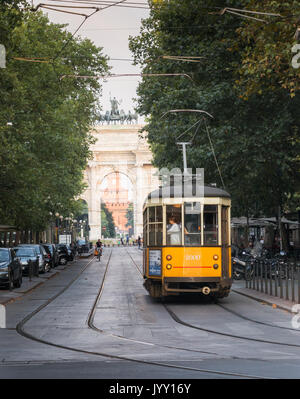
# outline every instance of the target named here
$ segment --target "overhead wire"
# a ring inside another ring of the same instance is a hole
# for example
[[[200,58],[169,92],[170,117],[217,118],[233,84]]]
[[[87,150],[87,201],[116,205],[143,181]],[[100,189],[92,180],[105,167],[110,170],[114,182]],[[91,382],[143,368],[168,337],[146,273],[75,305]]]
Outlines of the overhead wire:
[[[210,143],[211,148],[214,158],[216,164],[220,177],[224,190],[225,188],[225,186],[221,171],[218,163],[214,148],[210,135],[208,128],[207,121],[206,123],[206,118],[204,118],[204,121],[208,138]]]
[[[135,3],[129,2],[125,4],[116,4],[116,2],[108,1],[90,1],[92,0],[84,1],[60,0],[49,0],[47,1],[52,1],[58,3],[63,3],[82,4],[87,4],[105,6],[112,6],[129,8],[138,9],[148,9],[150,8],[145,6],[141,3]],[[54,5],[57,6],[57,4]],[[142,4],[141,6],[139,5]]]
[[[144,73],[138,73],[134,74],[129,73],[127,74],[121,74],[101,75],[63,75],[60,77],[60,81],[61,80],[67,77],[71,78],[82,79],[104,79],[120,77],[130,77],[135,76],[148,77],[173,76],[183,76],[187,77],[193,81],[193,80],[190,75],[189,75],[185,73],[148,73],[142,74]]]

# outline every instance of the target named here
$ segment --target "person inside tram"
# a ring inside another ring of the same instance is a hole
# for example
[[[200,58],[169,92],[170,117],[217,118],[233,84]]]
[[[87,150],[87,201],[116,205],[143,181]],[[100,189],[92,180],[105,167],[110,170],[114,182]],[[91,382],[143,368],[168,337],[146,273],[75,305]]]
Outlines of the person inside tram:
[[[176,218],[173,216],[172,215],[169,219],[169,223],[167,227],[167,234],[169,237],[169,241],[170,245],[181,245],[181,224],[178,224]]]

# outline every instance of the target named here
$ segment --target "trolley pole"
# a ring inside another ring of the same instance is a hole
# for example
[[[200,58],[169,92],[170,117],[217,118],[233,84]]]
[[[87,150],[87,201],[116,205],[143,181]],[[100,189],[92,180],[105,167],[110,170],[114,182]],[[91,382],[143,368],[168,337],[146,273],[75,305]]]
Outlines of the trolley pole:
[[[193,143],[189,142],[181,142],[177,143],[177,145],[182,146],[183,158],[184,175],[187,175],[188,174],[187,165],[186,147],[187,145],[191,145]]]

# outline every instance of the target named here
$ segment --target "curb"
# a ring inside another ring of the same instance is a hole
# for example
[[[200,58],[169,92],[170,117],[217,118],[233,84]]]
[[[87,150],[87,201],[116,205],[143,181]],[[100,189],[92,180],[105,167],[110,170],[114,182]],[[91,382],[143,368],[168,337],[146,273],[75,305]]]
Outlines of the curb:
[[[241,295],[254,300],[258,302],[266,304],[273,307],[275,304],[276,308],[277,308],[288,312],[292,314],[294,314],[294,312],[292,312],[290,308],[288,308],[282,305],[279,305],[273,301],[271,301],[268,299],[259,298],[254,296],[247,293],[247,294],[243,292],[232,289],[231,291],[233,292]]]

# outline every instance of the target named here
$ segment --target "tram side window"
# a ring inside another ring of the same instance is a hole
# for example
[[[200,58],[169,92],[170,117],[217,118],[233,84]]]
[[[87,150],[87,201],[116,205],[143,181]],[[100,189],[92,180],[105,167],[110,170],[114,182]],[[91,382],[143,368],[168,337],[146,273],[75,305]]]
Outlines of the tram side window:
[[[162,234],[163,226],[162,213],[162,209],[161,205],[156,207],[149,207],[149,241],[148,245],[151,246],[162,246]]]
[[[218,207],[215,205],[205,205],[204,208],[204,224],[203,228],[204,234],[204,245],[217,245],[218,243]]]
[[[182,239],[181,241],[182,234],[181,205],[169,205],[166,207],[167,225],[167,245],[170,246],[182,245]]]
[[[143,214],[143,242],[144,248],[147,244],[147,239],[148,241],[147,232],[147,210],[146,208]]]
[[[185,203],[184,212],[184,238],[186,246],[201,246],[201,204],[197,202],[193,203]]]

